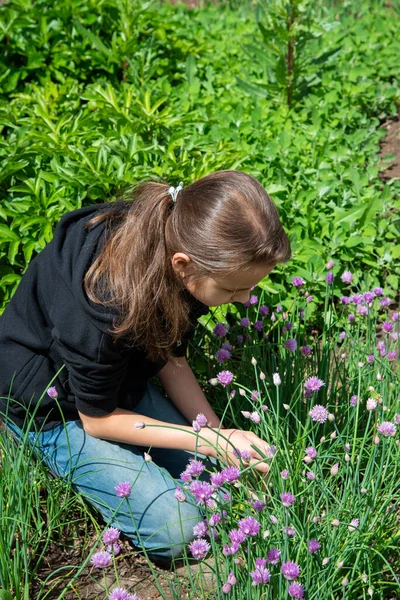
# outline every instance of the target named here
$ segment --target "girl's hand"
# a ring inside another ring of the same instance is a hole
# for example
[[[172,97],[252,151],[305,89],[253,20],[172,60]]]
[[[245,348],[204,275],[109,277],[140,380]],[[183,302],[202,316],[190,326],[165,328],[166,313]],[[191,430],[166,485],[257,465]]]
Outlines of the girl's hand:
[[[255,445],[267,456],[270,448],[269,444],[260,439],[257,435],[250,431],[234,429],[222,429],[217,437],[216,448],[212,448],[212,455],[230,465],[240,466],[241,462],[240,459],[234,456],[233,451],[235,448],[241,452],[246,451],[250,453],[251,457],[250,461],[244,464],[254,465],[255,469],[265,474],[269,473],[270,468],[263,457],[251,446]]]

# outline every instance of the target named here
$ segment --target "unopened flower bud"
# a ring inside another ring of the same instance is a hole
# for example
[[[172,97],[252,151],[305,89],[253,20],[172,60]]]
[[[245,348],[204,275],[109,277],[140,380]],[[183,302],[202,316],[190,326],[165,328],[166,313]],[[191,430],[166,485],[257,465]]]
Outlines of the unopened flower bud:
[[[333,519],[335,520],[332,520],[331,524],[336,527],[340,525],[340,521],[337,519]]]
[[[219,383],[217,378],[211,378],[209,381],[209,383],[213,386],[217,386],[218,384]]]
[[[361,577],[362,581],[365,583],[369,582],[368,581],[368,575],[364,572]]]
[[[372,588],[370,587],[369,586],[367,591],[369,595],[372,599],[373,596],[373,592],[374,593]]]
[[[350,456],[347,452],[345,455],[345,461],[348,462],[350,461]]]
[[[281,385],[281,379],[279,373],[274,373],[273,376],[273,382],[275,386],[277,386]]]
[[[343,577],[341,584],[342,582],[343,587],[344,586],[348,585],[349,581],[349,579],[345,577],[344,579]]]
[[[325,557],[322,561],[322,565],[324,566],[329,563],[329,559],[330,561],[329,557]]]
[[[344,566],[344,562],[342,561],[338,561],[337,566],[338,569],[340,569]]]
[[[261,370],[259,376],[259,377],[261,381],[264,381],[266,378],[265,372],[264,374]]]
[[[376,376],[377,381],[381,381],[382,380],[382,376],[378,370],[378,372]]]
[[[265,530],[263,534],[263,538],[265,539],[270,536],[270,532],[269,530]]]
[[[320,439],[320,443],[324,443],[326,441],[326,437],[324,436],[323,435]]]
[[[306,455],[303,459],[303,461],[307,464],[311,464],[313,460],[310,456]]]
[[[339,463],[335,463],[332,467],[330,471],[331,476],[336,476],[338,474],[339,468]]]
[[[347,453],[348,452],[350,451],[350,444],[348,443],[346,443],[344,447]]]
[[[257,365],[257,361],[253,356],[251,359],[251,363],[254,365]]]
[[[380,438],[377,436],[379,435],[375,435],[373,439],[373,443],[376,445],[378,445],[380,442]]]
[[[333,441],[337,436],[337,435],[336,431],[333,431],[330,435],[330,437]]]
[[[152,458],[151,455],[146,452],[144,452],[144,458],[145,462],[152,462]]]
[[[364,494],[367,493],[367,489],[364,487],[363,486],[360,490],[360,493]]]
[[[287,404],[283,404],[283,406],[285,410],[289,410],[290,408],[291,407]]]
[[[328,413],[328,420],[332,422],[335,421],[335,415],[331,413]]]

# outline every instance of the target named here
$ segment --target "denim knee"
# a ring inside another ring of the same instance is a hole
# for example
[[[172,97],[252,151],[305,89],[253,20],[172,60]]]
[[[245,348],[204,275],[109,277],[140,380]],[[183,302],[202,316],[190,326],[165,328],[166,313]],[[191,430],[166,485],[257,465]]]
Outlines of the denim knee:
[[[199,507],[187,502],[179,503],[173,496],[172,500],[163,510],[158,523],[154,525],[154,531],[144,540],[142,537],[142,543],[148,553],[153,557],[157,557],[165,559],[179,558],[187,551],[190,557],[187,546],[195,537],[192,529],[198,522],[202,520],[204,515]]]

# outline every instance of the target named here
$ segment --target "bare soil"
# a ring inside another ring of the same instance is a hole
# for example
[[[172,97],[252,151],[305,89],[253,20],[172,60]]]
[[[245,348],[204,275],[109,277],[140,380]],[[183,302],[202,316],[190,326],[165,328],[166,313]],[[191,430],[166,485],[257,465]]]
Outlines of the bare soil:
[[[380,152],[379,156],[382,158],[386,155],[392,154],[396,157],[389,163],[381,163],[381,165],[387,165],[386,169],[380,172],[380,179],[385,182],[386,182],[393,178],[400,178],[400,108],[398,115],[384,122],[381,126],[387,130],[387,135],[382,140],[380,146]]]

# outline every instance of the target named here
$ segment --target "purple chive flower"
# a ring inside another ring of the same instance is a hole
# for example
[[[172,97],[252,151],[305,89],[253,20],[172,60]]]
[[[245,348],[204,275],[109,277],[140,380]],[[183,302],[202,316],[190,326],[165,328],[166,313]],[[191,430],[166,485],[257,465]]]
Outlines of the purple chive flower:
[[[289,477],[289,471],[287,469],[283,469],[285,470],[282,470],[280,474],[282,478],[282,479],[287,480]]]
[[[341,276],[341,279],[343,282],[348,284],[352,282],[353,278],[353,274],[349,271],[344,271]]]
[[[112,551],[116,557],[120,553],[121,549],[121,546],[117,543],[113,543],[115,544],[109,544],[106,546],[106,550],[111,553]]]
[[[221,348],[224,349],[229,350],[227,351],[232,351],[233,347],[228,341],[226,341],[222,343]]]
[[[180,479],[186,483],[188,483],[192,482],[192,477],[190,473],[186,470],[180,474]]]
[[[229,582],[225,582],[222,587],[222,593],[227,594],[229,594],[231,591],[232,586],[231,585]]]
[[[227,334],[228,330],[224,324],[223,323],[219,323],[214,327],[213,331],[214,335],[218,337],[223,337]]]
[[[280,559],[281,553],[281,551],[277,548],[271,548],[267,555],[267,562],[270,564],[274,565],[278,563]]]
[[[205,466],[201,460],[190,459],[185,471],[188,474],[192,477],[196,477],[200,475],[205,470]]]
[[[343,330],[339,335],[339,339],[343,341],[345,339],[346,335],[346,334]]]
[[[253,586],[255,586],[268,583],[270,580],[270,572],[265,565],[267,560],[263,559],[256,559],[256,569],[250,572],[250,575],[253,580]]]
[[[239,545],[245,541],[246,539],[246,534],[242,531],[239,529],[232,529],[228,534],[230,539],[233,544],[237,544]]]
[[[263,318],[267,316],[269,313],[269,307],[264,305],[263,304],[260,308],[260,313]]]
[[[285,492],[280,494],[280,497],[282,501],[283,506],[288,507],[289,507],[295,502],[296,498],[295,496],[288,492]]]
[[[317,377],[316,376],[312,376],[306,380],[304,385],[305,389],[306,389],[313,392],[313,391],[317,391],[326,384],[325,383],[325,382]]]
[[[245,338],[241,335],[238,335],[237,337],[237,341],[239,344],[243,343],[244,339]]]
[[[356,310],[356,313],[362,316],[366,316],[369,314],[369,310],[368,307],[364,306],[358,306]]]
[[[379,305],[382,307],[388,307],[390,305],[391,301],[391,299],[387,297],[383,297],[379,302]]]
[[[192,482],[189,486],[190,490],[196,499],[198,504],[203,504],[206,500],[210,499],[214,491],[213,487],[207,482],[197,480]]]
[[[110,563],[112,559],[112,557],[110,553],[106,551],[101,551],[96,553],[92,556],[91,561],[94,567],[97,568],[103,568],[107,567]]]
[[[206,427],[207,425],[207,418],[203,413],[199,413],[196,417],[196,420],[200,426],[201,427]]]
[[[47,393],[50,398],[54,399],[58,398],[58,394],[57,390],[55,386],[51,386],[53,387],[48,388]]]
[[[315,474],[315,473],[311,471],[307,471],[306,475],[309,480],[315,480],[316,475]]]
[[[393,331],[393,326],[391,322],[389,321],[385,321],[382,325],[383,330],[387,333],[389,333]]]
[[[313,301],[313,297],[312,295],[308,295],[306,298],[306,302],[309,303],[311,303]]]
[[[365,293],[364,291],[363,297],[365,301],[365,302],[369,304],[369,303],[373,302],[374,298],[375,298],[375,294],[371,291],[366,291]]]
[[[281,567],[281,572],[286,579],[288,580],[292,580],[298,578],[300,574],[300,568],[296,563],[290,561],[284,562]]]
[[[327,284],[330,285],[332,284],[334,279],[334,275],[333,272],[328,272],[325,278]]]
[[[254,423],[259,424],[261,420],[261,418],[258,412],[256,411],[255,411],[250,414],[250,421],[251,419]]]
[[[310,346],[306,345],[301,347],[301,352],[303,355],[304,356],[310,356],[312,354],[312,350]]]
[[[311,418],[314,422],[325,423],[328,418],[328,411],[324,406],[320,405],[316,405],[310,410],[309,414]]]
[[[325,267],[327,271],[332,270],[335,265],[335,261],[331,259],[332,260],[329,260],[327,264],[326,263]]]
[[[370,363],[374,363],[375,359],[374,355],[368,355],[367,358],[367,362]]]
[[[399,312],[394,312],[392,315],[392,320],[393,322],[397,322],[399,318]]]
[[[357,405],[358,397],[357,395],[352,395],[350,399],[350,405],[354,407],[355,406]]]
[[[211,484],[214,488],[218,488],[224,485],[225,481],[224,473],[220,472],[215,472],[211,474],[210,478]]]
[[[260,398],[260,395],[258,391],[257,390],[253,390],[251,393],[251,400],[255,402],[256,401]]]
[[[389,351],[387,355],[387,359],[388,361],[392,361],[396,359],[397,355],[397,352],[395,351]]]
[[[195,433],[199,433],[201,431],[201,427],[197,420],[193,420],[192,422],[192,426],[193,430]]]
[[[377,431],[382,435],[386,437],[393,436],[397,435],[396,434],[396,425],[388,421],[383,422],[377,426]]]
[[[363,297],[361,294],[355,293],[351,298],[352,303],[358,306],[359,305],[361,305],[363,301]]]
[[[117,497],[129,497],[129,496],[131,492],[131,484],[128,482],[121,482],[114,487]]]
[[[252,504],[253,507],[256,512],[260,512],[266,508],[266,503],[260,500],[254,500]]]
[[[305,283],[302,277],[299,277],[297,276],[292,279],[292,283],[294,287],[302,287],[304,284]]]
[[[198,560],[202,560],[210,549],[211,547],[207,540],[199,538],[192,541],[188,546],[192,556]]]
[[[305,448],[306,455],[313,459],[315,459],[317,456],[317,450],[312,446]]]
[[[318,551],[320,548],[321,547],[317,539],[312,539],[309,541],[308,548],[309,552],[312,554]]]
[[[232,383],[234,377],[232,373],[230,371],[226,370],[217,374],[217,378],[218,380],[224,387]]]
[[[118,588],[114,588],[114,589],[108,597],[108,600],[139,600],[139,597],[135,594],[131,594],[126,590],[124,588],[116,587]]]
[[[238,525],[239,529],[247,536],[256,536],[260,529],[260,523],[253,517],[249,516],[239,520]]]
[[[234,466],[229,466],[231,467],[227,467],[220,472],[223,476],[225,482],[230,483],[231,483],[239,479],[240,475],[240,469]]]
[[[289,527],[284,526],[282,529],[283,534],[289,535],[287,536],[289,537],[293,537],[296,535],[296,531],[295,530],[292,526],[287,526]]]
[[[289,585],[288,590],[289,596],[292,598],[299,599],[303,599],[304,597],[304,590],[303,585],[295,581]]]
[[[378,286],[373,289],[374,294],[377,296],[382,296],[383,294],[383,290],[382,288]]]
[[[245,317],[243,317],[240,321],[240,325],[245,328],[250,326],[251,323],[249,318]]]
[[[293,338],[288,338],[283,344],[284,348],[289,351],[293,352],[296,351],[297,347],[297,341]]]
[[[278,304],[280,305],[277,305],[276,310],[277,313],[281,313],[283,309],[282,305]]]
[[[349,305],[351,302],[351,298],[347,296],[342,296],[340,299],[341,303],[345,305]]]
[[[249,300],[250,305],[254,305],[258,303],[258,296],[256,295],[252,295]]]
[[[231,356],[231,352],[229,350],[222,348],[220,348],[216,353],[215,355],[218,362],[219,363],[223,363],[223,362],[228,360]]]
[[[174,493],[174,497],[180,502],[184,502],[186,501],[186,497],[181,487],[177,486],[175,491]]]
[[[201,538],[207,535],[208,531],[208,529],[206,521],[202,520],[193,527],[193,533],[196,537],[200,537]]]
[[[113,527],[109,527],[103,532],[102,539],[105,545],[106,544],[114,544],[119,539],[120,535],[120,530],[117,530],[119,529]]]
[[[395,424],[400,425],[400,414],[397,413],[395,416],[394,420],[395,422]]]
[[[254,324],[254,328],[259,332],[261,332],[263,327],[263,324],[261,320],[257,320]]]

